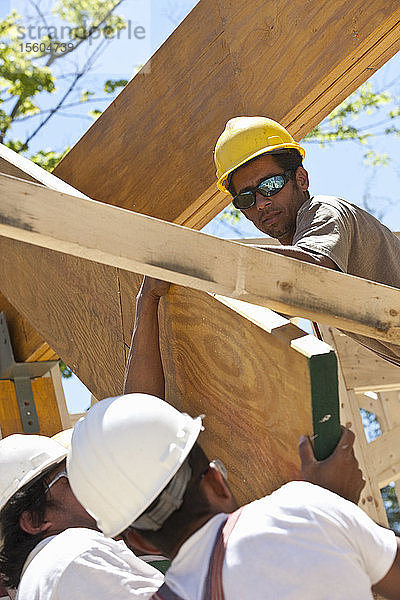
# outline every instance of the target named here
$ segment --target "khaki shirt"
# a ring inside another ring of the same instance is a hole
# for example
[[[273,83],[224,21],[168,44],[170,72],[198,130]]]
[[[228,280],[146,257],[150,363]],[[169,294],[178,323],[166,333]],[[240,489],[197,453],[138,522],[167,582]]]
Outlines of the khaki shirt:
[[[314,254],[326,256],[332,260],[342,272],[394,287],[400,288],[400,240],[385,226],[369,213],[346,201],[335,197],[319,195],[306,200],[298,211],[293,245]],[[386,359],[400,366],[400,346],[359,335],[345,332],[360,343]]]

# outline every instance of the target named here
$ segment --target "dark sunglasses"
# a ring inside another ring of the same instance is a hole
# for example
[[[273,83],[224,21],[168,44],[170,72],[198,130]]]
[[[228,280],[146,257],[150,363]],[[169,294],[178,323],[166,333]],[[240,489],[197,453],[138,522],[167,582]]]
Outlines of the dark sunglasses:
[[[265,197],[270,197],[278,193],[286,184],[290,178],[290,173],[294,170],[290,169],[281,174],[274,175],[260,181],[257,186],[249,188],[249,189],[240,193],[233,197],[232,202],[235,208],[242,210],[248,209],[255,205],[256,201],[256,193],[258,192]]]

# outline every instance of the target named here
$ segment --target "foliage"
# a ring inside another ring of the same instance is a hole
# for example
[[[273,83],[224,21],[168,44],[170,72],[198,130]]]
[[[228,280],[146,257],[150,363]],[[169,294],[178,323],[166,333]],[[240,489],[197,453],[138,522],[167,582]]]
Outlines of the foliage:
[[[126,27],[126,21],[114,12],[123,0],[57,0],[50,15],[42,8],[43,0],[30,0],[35,12],[35,20],[29,19],[26,23],[15,10],[0,22],[0,61],[2,65],[0,77],[0,141],[17,152],[28,152],[31,142],[55,114],[61,114],[68,108],[84,103],[111,100],[118,90],[126,84],[126,80],[107,80],[104,85],[105,97],[99,97],[91,90],[82,90],[77,101],[66,103],[78,90],[78,85],[93,67],[104,46],[120,31]],[[44,168],[51,170],[63,156],[67,149],[56,152],[54,148],[37,152],[30,158]],[[22,140],[13,133],[21,122],[26,122],[28,132]],[[74,69],[66,74],[64,64],[70,66],[72,54],[74,58]],[[87,53],[82,57],[85,43]],[[98,108],[95,115],[101,112]]]
[[[61,360],[59,363],[59,367],[62,375],[64,378],[68,378],[72,377],[73,373],[71,369]]]
[[[382,496],[384,503],[385,508],[389,523],[389,527],[395,531],[400,536],[400,509],[399,504],[394,485],[394,483],[392,483],[387,486],[381,490]]]
[[[58,163],[68,151],[69,147],[60,152],[56,152],[49,150],[42,150],[30,156],[30,159],[37,164],[42,168],[50,172],[55,168]]]
[[[352,94],[335,109],[330,114],[321,124],[317,126],[302,140],[308,143],[317,143],[322,147],[340,142],[357,142],[363,149],[363,162],[373,168],[390,166],[393,162],[387,153],[380,153],[372,146],[378,136],[394,136],[400,138],[400,114],[399,97],[396,92],[392,93],[388,91],[374,91],[371,82],[365,82],[357,91]],[[220,217],[236,223],[240,216],[240,212],[232,207],[227,207]],[[363,207],[379,218],[383,216],[368,204],[368,194],[365,194],[362,203]],[[392,85],[397,85],[397,80]]]

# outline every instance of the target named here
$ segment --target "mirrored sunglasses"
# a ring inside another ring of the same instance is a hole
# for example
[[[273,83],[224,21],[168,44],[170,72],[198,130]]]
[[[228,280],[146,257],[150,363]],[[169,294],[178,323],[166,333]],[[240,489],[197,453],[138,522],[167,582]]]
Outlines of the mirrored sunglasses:
[[[272,176],[260,181],[257,186],[249,188],[233,197],[232,202],[236,209],[245,210],[255,205],[256,201],[256,192],[260,193],[264,197],[270,197],[278,193],[286,184],[289,181],[292,170],[291,168],[283,173]]]

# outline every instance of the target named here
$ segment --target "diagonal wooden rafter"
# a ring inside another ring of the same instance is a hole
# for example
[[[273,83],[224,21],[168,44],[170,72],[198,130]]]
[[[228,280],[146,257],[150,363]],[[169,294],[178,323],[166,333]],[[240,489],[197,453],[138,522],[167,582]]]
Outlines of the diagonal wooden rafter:
[[[0,235],[16,240],[137,273],[150,275],[193,288],[259,304],[275,310],[319,321],[360,334],[400,344],[400,292],[396,289],[245,245],[220,239],[195,231],[88,199],[68,195],[37,184],[5,175],[0,175]],[[63,208],[68,205],[69,227],[65,227]],[[114,238],[118,231],[118,244]]]

